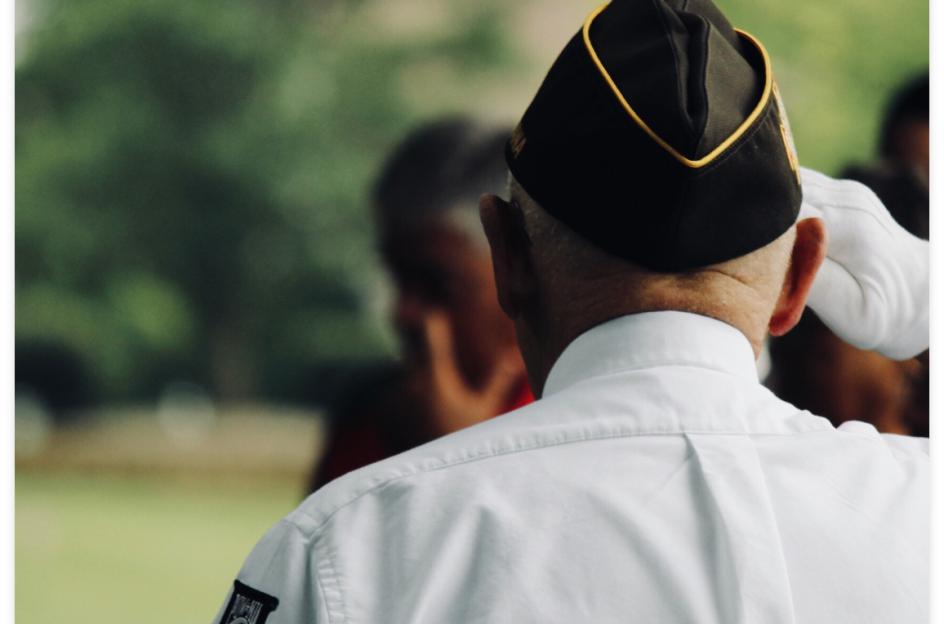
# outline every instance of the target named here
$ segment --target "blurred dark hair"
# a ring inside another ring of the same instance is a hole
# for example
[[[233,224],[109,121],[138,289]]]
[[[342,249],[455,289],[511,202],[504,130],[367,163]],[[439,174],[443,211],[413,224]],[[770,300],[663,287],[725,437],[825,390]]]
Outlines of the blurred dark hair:
[[[511,128],[491,126],[464,116],[457,116],[426,123],[415,129],[396,147],[386,162],[373,190],[374,211],[381,231],[386,235],[403,231],[439,218],[454,210],[477,211],[479,197],[485,192],[502,193],[507,181],[507,169],[504,158],[504,146]]]
[[[914,235],[927,240],[929,236],[929,191],[925,182],[918,178],[913,169],[888,163],[882,163],[871,166],[848,166],[841,172],[840,177],[856,180],[868,186],[880,199],[898,223]]]
[[[894,158],[895,137],[902,124],[911,121],[929,121],[929,74],[925,72],[910,79],[896,90],[886,107],[879,138],[879,155],[884,158]]]
[[[896,220],[914,235],[927,239],[929,235],[929,194],[927,181],[914,167],[902,161],[904,154],[899,154],[899,135],[909,122],[929,122],[929,74],[925,72],[911,78],[899,87],[889,99],[881,125],[879,140],[880,162],[868,165],[850,165],[840,172],[840,177],[854,179],[871,188],[882,201]]]

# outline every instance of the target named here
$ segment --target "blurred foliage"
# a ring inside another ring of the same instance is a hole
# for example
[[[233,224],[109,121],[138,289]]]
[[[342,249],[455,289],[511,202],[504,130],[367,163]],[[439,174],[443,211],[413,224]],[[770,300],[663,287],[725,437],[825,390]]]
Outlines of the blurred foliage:
[[[790,119],[801,163],[836,176],[850,161],[863,162],[874,158],[879,125],[889,96],[910,78],[929,69],[929,6],[927,0],[907,0],[891,3],[880,0],[847,0],[758,3],[754,0],[716,0],[732,22],[760,38],[771,54],[777,78]]]
[[[306,366],[326,359],[374,356],[384,351],[383,335],[368,305],[380,278],[372,258],[371,225],[366,208],[368,184],[386,149],[413,119],[398,76],[415,60],[434,58],[462,70],[502,61],[503,53],[496,12],[486,2],[471,11],[457,3],[456,27],[403,41],[368,30],[367,3],[233,0],[195,3],[178,0],[73,0],[35,6],[45,16],[29,37],[16,71],[16,336],[22,350],[60,348],[72,353],[89,371],[100,401],[154,396],[167,379],[182,378],[203,384],[224,398],[291,396]]]

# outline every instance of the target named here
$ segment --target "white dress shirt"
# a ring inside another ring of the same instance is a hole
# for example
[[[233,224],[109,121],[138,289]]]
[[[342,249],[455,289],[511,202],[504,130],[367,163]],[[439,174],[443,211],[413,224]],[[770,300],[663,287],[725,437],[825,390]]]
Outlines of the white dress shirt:
[[[839,427],[779,400],[758,382],[752,348],[741,332],[719,321],[678,311],[623,316],[586,332],[567,348],[550,372],[541,401],[344,476],[314,494],[262,538],[238,575],[239,582],[280,601],[271,613],[253,616],[253,599],[232,591],[216,621],[277,624],[346,623],[674,623],[765,624],[918,623],[928,619],[929,464],[927,440],[880,434],[870,425],[854,421]],[[222,621],[228,603],[237,604]]]

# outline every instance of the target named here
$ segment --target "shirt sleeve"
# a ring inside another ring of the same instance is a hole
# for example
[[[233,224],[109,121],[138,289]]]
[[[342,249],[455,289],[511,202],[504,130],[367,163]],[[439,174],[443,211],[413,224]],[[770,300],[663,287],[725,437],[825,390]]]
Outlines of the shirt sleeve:
[[[319,578],[315,552],[311,546],[312,538],[306,535],[290,520],[282,520],[268,531],[251,551],[213,622],[218,624],[320,624],[329,622],[323,593]]]

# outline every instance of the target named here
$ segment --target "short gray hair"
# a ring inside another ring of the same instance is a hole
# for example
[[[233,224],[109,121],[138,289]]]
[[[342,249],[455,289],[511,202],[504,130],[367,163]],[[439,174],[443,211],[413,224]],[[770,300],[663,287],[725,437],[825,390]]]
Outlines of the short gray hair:
[[[781,284],[788,264],[794,233],[793,227],[769,244],[743,256],[717,264],[677,273],[657,272],[605,252],[544,210],[513,177],[509,177],[509,192],[517,201],[523,213],[526,230],[532,241],[533,256],[544,279],[556,287],[567,289],[577,283],[608,280],[612,283],[629,280],[644,281],[684,289],[694,294],[707,288],[717,272],[730,275],[741,281],[772,288]]]

